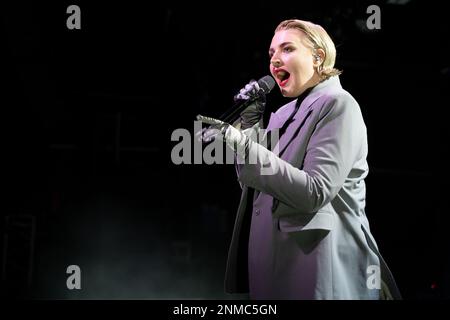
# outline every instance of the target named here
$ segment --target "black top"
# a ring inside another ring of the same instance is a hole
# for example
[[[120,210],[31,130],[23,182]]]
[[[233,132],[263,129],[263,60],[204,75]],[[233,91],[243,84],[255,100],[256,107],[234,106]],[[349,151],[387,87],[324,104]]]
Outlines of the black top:
[[[293,118],[298,111],[299,108],[301,104],[304,100],[309,94],[315,86],[314,86],[307,89],[299,96],[298,95],[297,101],[295,107],[293,111],[289,116],[287,120],[286,120],[281,128],[280,128],[278,137],[281,138],[281,137],[285,132],[287,128],[292,121]],[[271,150],[271,131],[267,132],[267,149]]]

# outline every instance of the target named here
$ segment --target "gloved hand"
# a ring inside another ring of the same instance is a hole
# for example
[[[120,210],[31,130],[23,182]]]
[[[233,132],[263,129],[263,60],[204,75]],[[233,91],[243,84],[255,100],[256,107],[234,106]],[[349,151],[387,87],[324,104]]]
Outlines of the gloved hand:
[[[198,115],[197,120],[210,125],[210,127],[206,129],[202,130],[202,140],[207,142],[216,139],[220,139],[223,141],[237,153],[243,156],[245,155],[245,147],[248,140],[248,137],[239,130],[231,125],[220,120],[209,117]]]
[[[205,116],[197,115],[197,120],[210,125],[208,128],[204,128],[196,134],[198,140],[205,142],[210,142],[218,138],[222,138],[223,141],[224,134],[226,130],[230,125],[220,120]]]
[[[234,98],[235,101],[239,100],[243,100],[256,99],[253,103],[249,105],[246,109],[241,112],[240,117],[241,129],[244,130],[249,128],[253,126],[260,121],[264,113],[266,102],[265,94],[258,94],[261,89],[257,81],[253,80],[242,89],[240,91]]]

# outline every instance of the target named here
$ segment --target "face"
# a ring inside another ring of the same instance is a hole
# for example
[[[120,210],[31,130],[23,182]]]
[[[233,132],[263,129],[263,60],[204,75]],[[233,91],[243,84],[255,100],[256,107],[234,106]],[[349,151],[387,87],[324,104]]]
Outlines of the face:
[[[275,79],[284,97],[297,97],[308,88],[316,84],[320,78],[314,69],[315,65],[312,49],[306,46],[304,39],[306,35],[298,29],[288,29],[276,32],[272,40],[269,51],[270,61],[270,72]]]

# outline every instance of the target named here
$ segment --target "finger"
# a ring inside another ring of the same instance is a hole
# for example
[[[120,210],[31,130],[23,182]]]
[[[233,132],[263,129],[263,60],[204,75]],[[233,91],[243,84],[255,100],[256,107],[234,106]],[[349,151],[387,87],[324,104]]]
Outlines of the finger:
[[[220,132],[220,130],[216,129],[212,128],[214,129],[210,129],[206,130],[203,136],[203,139],[208,142],[215,138]]]
[[[244,89],[241,90],[241,93],[244,93],[253,97],[259,92],[260,88],[259,83],[255,81],[246,85]],[[243,91],[245,92],[242,92]]]
[[[248,84],[246,87],[240,90],[239,94],[246,96],[248,96],[249,92],[251,92],[252,88],[253,87],[248,87]]]
[[[245,87],[245,91],[247,92],[251,92],[254,88],[253,84],[247,84]]]
[[[195,136],[196,141],[200,142],[204,141],[203,134],[200,133],[202,132],[197,132]]]
[[[216,137],[219,132],[219,130],[218,129],[210,128],[203,128],[203,129],[198,131],[195,135],[196,140],[199,142],[208,142],[212,141]]]
[[[203,138],[204,134],[206,130],[206,128],[203,128],[195,133],[195,138],[196,136],[197,141],[201,141]]]
[[[253,85],[257,93],[258,91],[259,93],[260,87],[258,82],[254,82]]]
[[[250,99],[250,96],[242,93],[241,95],[241,93],[237,95],[236,98],[240,100],[246,100]]]

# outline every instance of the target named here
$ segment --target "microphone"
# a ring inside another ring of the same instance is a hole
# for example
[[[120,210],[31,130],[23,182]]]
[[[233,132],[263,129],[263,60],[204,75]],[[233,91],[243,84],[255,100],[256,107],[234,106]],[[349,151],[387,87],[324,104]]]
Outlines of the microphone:
[[[218,118],[224,122],[231,123],[236,120],[242,111],[256,100],[262,96],[268,94],[274,87],[276,83],[274,79],[269,75],[267,75],[258,80],[258,84],[260,88],[259,92],[257,94],[254,98],[246,100],[239,100],[234,104],[232,108],[228,110]]]

